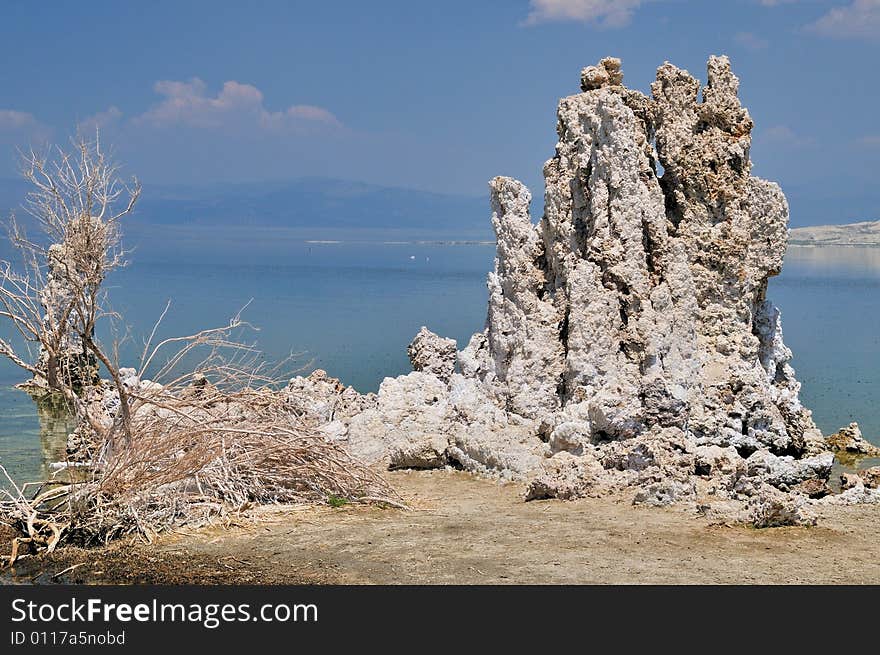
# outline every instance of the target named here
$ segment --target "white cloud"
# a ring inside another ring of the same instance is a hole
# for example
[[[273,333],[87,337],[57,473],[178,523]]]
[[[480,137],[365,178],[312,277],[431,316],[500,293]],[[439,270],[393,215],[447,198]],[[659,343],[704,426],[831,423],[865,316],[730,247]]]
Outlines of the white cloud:
[[[48,140],[52,132],[50,128],[42,123],[32,114],[25,112],[9,109],[0,109],[0,135],[4,148],[10,145],[21,146],[29,143],[34,145]]]
[[[154,91],[165,97],[162,101],[132,121],[138,125],[150,125],[156,127],[183,126],[206,129],[236,126],[246,126],[269,130],[290,130],[299,131],[312,127],[339,128],[343,125],[330,111],[313,105],[293,105],[282,111],[273,112],[265,109],[263,93],[254,86],[233,81],[226,81],[217,96],[208,95],[206,84],[197,77],[187,82],[177,81],[159,81],[154,86]]]
[[[5,130],[17,130],[28,129],[37,126],[38,122],[32,114],[19,111],[5,109],[7,110],[0,110],[0,129]]]
[[[577,21],[591,23],[603,28],[618,28],[627,25],[630,21],[634,11],[640,7],[646,0],[530,0],[530,6],[531,10],[524,22],[525,25],[533,25],[546,22],[565,21]]]
[[[880,0],[853,0],[849,5],[833,8],[813,23],[807,26],[808,30],[821,35],[838,38],[862,38],[873,39],[880,38]]]
[[[590,23],[602,28],[620,28],[629,24],[635,11],[642,5],[648,2],[658,2],[663,0],[530,0],[530,12],[522,24],[528,26],[549,22],[574,21]],[[773,7],[803,1],[801,0],[756,0],[763,7]]]
[[[814,142],[812,138],[799,135],[787,125],[778,125],[769,127],[761,131],[758,135],[760,139],[769,143],[791,147],[801,147],[810,145]]]
[[[123,115],[121,110],[115,106],[111,106],[107,110],[96,113],[78,122],[77,127],[78,131],[85,133],[93,132],[97,129],[104,129],[118,125],[121,120]]]
[[[325,109],[314,105],[294,105],[281,112],[269,112],[265,111],[260,114],[261,126],[272,129],[280,129],[298,122],[313,122],[335,127],[342,127],[341,123],[332,113]]]
[[[102,140],[128,168],[143,177],[164,182],[207,180],[237,181],[306,175],[331,175],[335,174],[354,175],[353,171],[370,168],[378,150],[387,146],[387,142],[377,138],[367,144],[368,136],[346,126],[328,109],[312,104],[298,104],[269,108],[261,91],[253,85],[228,80],[216,91],[197,77],[188,81],[167,80],[156,82],[153,87],[158,96],[154,104],[131,108],[125,112],[113,104],[73,124],[61,123],[53,130],[30,113],[0,108],[0,176],[7,175],[13,161],[15,149],[29,146],[40,147],[50,141],[65,141],[73,129],[86,136],[94,136],[96,129],[100,130]],[[350,167],[343,171],[341,163],[344,159]]]
[[[751,32],[739,32],[734,35],[734,41],[738,44],[750,50],[755,51],[766,49],[769,44],[767,40]]]

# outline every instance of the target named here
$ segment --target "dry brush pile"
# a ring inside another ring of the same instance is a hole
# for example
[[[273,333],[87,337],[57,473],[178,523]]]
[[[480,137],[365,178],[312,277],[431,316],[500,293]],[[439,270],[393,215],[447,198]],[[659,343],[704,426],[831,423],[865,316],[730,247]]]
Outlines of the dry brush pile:
[[[307,417],[292,414],[284,393],[270,386],[250,386],[234,389],[213,383],[198,373],[190,385],[177,387],[140,382],[135,375],[129,378],[132,417],[130,445],[122,439],[101,438],[92,433],[94,458],[86,467],[68,466],[58,480],[51,480],[10,493],[2,505],[3,521],[23,533],[17,542],[51,550],[62,542],[93,546],[134,532],[150,542],[156,533],[179,526],[192,526],[236,514],[258,504],[325,503],[338,499],[356,503],[376,503],[401,506],[399,498],[380,475],[353,459],[345,450],[312,427]],[[115,394],[108,388],[99,403]]]
[[[24,177],[34,185],[25,207],[35,219],[41,235],[32,240],[13,219],[10,240],[21,256],[19,267],[4,261],[0,267],[0,315],[12,337],[0,339],[0,353],[33,376],[26,386],[30,392],[62,399],[79,425],[69,440],[69,458],[49,480],[17,486],[0,465],[8,487],[0,504],[0,521],[18,530],[9,560],[12,564],[23,551],[53,550],[61,544],[94,545],[134,533],[150,542],[156,533],[178,526],[196,525],[261,504],[349,502],[404,506],[388,484],[320,431],[312,419],[294,407],[272,371],[266,371],[255,348],[235,339],[248,326],[236,315],[228,325],[154,343],[164,312],[147,340],[137,370],[119,367],[119,343],[103,346],[95,328],[102,321],[122,318],[109,311],[103,284],[108,273],[124,263],[117,223],[132,211],[141,191],[137,182],[123,186],[98,142],[77,141],[72,155],[60,150],[52,158],[31,153],[24,158]],[[108,378],[100,381],[94,373],[100,369]],[[112,208],[121,199],[121,212]]]

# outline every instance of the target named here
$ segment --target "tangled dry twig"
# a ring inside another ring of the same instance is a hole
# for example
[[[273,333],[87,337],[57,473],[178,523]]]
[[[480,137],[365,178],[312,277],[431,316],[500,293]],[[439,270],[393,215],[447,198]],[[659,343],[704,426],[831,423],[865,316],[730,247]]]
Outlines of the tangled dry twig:
[[[355,460],[342,448],[290,411],[283,391],[265,387],[225,391],[199,376],[196,383],[182,389],[162,387],[148,394],[133,389],[133,444],[106,441],[96,447],[100,455],[86,480],[44,484],[30,497],[20,489],[0,505],[5,520],[26,535],[15,541],[10,561],[17,559],[21,546],[50,551],[61,543],[96,544],[129,534],[138,534],[149,543],[158,532],[186,525],[199,525],[258,504],[325,503],[337,497],[352,503],[369,503],[405,507],[386,481],[377,473]]]

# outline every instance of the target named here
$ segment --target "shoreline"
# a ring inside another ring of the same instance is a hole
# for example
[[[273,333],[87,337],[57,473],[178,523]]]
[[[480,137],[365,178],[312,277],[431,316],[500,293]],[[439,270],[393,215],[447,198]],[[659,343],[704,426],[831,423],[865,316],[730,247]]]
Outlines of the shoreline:
[[[835,248],[839,247],[850,248],[880,248],[880,243],[821,243],[799,242],[789,242],[788,247],[800,247],[811,248],[830,247]]]
[[[15,565],[20,584],[39,574],[35,583],[102,584],[584,584],[647,583],[692,584],[793,583],[832,584],[880,583],[880,564],[875,551],[880,535],[880,505],[824,508],[819,526],[758,529],[711,523],[687,507],[634,507],[627,496],[522,502],[520,485],[495,481],[450,470],[389,472],[389,479],[413,508],[411,512],[355,506],[265,508],[228,526],[220,525],[159,536],[153,546],[116,543],[97,549],[68,548]],[[54,579],[58,572],[75,567]]]

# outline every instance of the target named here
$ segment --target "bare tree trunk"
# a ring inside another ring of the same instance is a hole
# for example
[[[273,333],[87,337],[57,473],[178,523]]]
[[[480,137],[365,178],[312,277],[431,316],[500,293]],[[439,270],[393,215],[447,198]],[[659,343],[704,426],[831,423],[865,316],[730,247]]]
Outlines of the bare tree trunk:
[[[59,376],[59,363],[57,355],[53,353],[47,353],[46,364],[46,375],[48,388],[52,391],[60,391]]]
[[[131,431],[131,418],[129,400],[129,395],[116,367],[95,343],[91,335],[83,335],[84,342],[97,358],[102,363],[113,380],[119,395],[121,419],[126,446],[130,446],[132,442]]]
[[[113,439],[121,421],[126,447],[132,444],[131,396],[121,380],[118,369],[95,342],[94,328],[97,321],[108,314],[102,306],[102,287],[108,273],[124,263],[118,228],[119,221],[132,212],[142,190],[136,179],[127,187],[117,175],[118,167],[106,157],[96,136],[92,142],[77,137],[72,153],[61,149],[41,155],[32,151],[22,156],[22,175],[32,186],[23,208],[36,219],[42,233],[41,239],[31,240],[10,216],[10,238],[20,257],[23,270],[17,272],[10,262],[0,261],[0,315],[24,341],[41,345],[38,364],[31,364],[16,352],[12,344],[0,338],[0,354],[47,384],[49,391],[62,394],[81,417],[104,439]],[[92,364],[98,360],[112,378],[119,395],[120,407],[109,429],[104,416],[92,416],[87,387],[95,383]]]

